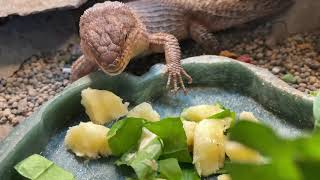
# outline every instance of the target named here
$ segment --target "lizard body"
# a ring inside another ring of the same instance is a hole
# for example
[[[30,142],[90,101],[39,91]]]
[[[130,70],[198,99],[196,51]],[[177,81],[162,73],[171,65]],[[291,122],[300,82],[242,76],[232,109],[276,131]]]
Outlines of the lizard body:
[[[182,77],[185,76],[191,84],[192,79],[182,67],[180,62],[181,58],[180,46],[178,41],[187,38],[191,38],[207,49],[213,49],[218,46],[218,42],[212,33],[251,21],[263,17],[275,14],[280,12],[292,4],[292,0],[140,0],[126,3],[105,1],[104,3],[99,3],[90,8],[85,11],[80,20],[80,31],[81,47],[84,55],[79,58],[72,66],[72,72],[71,76],[73,80],[77,79],[99,68],[108,74],[115,75],[121,73],[132,58],[146,52],[164,52],[165,56],[168,73],[168,86],[172,85],[175,92],[181,86],[184,91],[185,89]]]

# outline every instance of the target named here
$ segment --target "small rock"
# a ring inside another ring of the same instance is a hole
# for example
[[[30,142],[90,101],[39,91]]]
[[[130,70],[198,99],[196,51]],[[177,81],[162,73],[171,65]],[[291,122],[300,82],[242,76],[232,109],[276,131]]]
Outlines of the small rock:
[[[308,58],[309,59],[305,59],[307,60],[305,61],[308,66],[312,69],[316,69],[316,70],[320,68],[320,63],[318,61],[314,61]]]
[[[301,43],[305,40],[304,39],[301,35],[302,34],[298,34],[294,36],[293,35],[292,39],[297,42],[300,43]]]
[[[316,83],[317,82],[317,78],[314,76],[310,76],[309,78],[309,82],[312,84]]]
[[[252,63],[253,60],[252,59],[249,55],[242,55],[238,57],[237,60],[247,63]]]
[[[225,50],[226,51],[221,51],[219,55],[222,56],[231,58],[235,59],[239,56],[238,55],[229,51]]]
[[[28,90],[28,94],[31,96],[36,96],[37,95],[37,91],[36,93],[35,89],[32,88]]]
[[[273,52],[268,50],[266,53],[266,56],[270,57],[270,55],[271,57],[273,53],[271,53]]]
[[[23,112],[25,112],[27,108],[27,100],[25,99],[21,100],[20,100],[18,104],[18,111]]]
[[[304,88],[307,87],[307,84],[303,83],[300,83],[299,86]]]
[[[11,104],[12,108],[17,108],[18,107],[18,103],[17,102],[13,102],[12,106]]]
[[[272,68],[272,73],[277,74],[281,71],[281,68],[277,66]]]
[[[4,102],[0,102],[0,109],[2,109],[6,107],[8,105]]]
[[[263,53],[259,53],[255,56],[258,58],[259,58],[259,59],[264,57]]]
[[[305,44],[300,44],[296,47],[299,47],[297,48],[303,50],[308,49],[312,49],[313,48],[311,44],[307,43],[303,43]]]
[[[301,90],[299,91],[304,92],[305,90],[305,88],[303,87],[299,87],[298,90]]]
[[[7,116],[11,115],[11,113],[10,108],[9,110],[8,108],[3,111],[3,116]]]
[[[0,120],[0,125],[5,124],[7,122],[7,118],[3,117],[1,117]]]

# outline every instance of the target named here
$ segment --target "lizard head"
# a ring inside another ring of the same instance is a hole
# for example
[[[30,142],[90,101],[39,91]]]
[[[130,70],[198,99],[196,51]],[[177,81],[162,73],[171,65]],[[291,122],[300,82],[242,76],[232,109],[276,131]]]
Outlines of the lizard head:
[[[88,59],[97,63],[100,69],[106,73],[112,75],[120,74],[129,63],[130,59],[148,49],[149,44],[146,31],[144,26],[130,9],[125,4],[118,2],[111,2],[108,1],[96,4],[92,7],[86,10],[80,19],[80,25],[79,23],[80,31],[81,46],[84,56]]]

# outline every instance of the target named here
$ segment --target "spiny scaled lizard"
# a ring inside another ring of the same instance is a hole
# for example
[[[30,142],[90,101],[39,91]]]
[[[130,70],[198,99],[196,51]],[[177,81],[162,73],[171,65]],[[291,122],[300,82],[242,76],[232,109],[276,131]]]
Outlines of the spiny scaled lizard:
[[[187,38],[191,38],[206,49],[212,49],[218,46],[218,42],[212,32],[223,30],[238,25],[263,17],[279,13],[292,4],[292,0],[139,0],[126,3],[108,1],[96,4],[92,7],[86,10],[80,19],[80,43],[83,54],[72,66],[71,79],[75,80],[100,68],[106,73],[112,75],[120,74],[125,68],[133,57],[149,52],[164,52],[168,76],[167,86],[173,86],[173,91],[177,91],[180,85],[186,93],[185,86],[183,80],[184,75],[190,84],[193,80],[181,66],[181,53],[178,41]]]

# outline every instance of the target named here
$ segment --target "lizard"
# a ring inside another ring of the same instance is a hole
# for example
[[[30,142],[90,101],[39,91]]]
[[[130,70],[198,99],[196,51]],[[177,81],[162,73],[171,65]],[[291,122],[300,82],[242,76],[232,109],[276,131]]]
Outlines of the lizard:
[[[293,4],[293,0],[140,0],[125,3],[114,1],[107,1],[102,3],[98,3],[86,10],[80,18],[79,26],[80,44],[83,54],[72,64],[71,71],[71,78],[73,81],[79,78],[99,69],[110,75],[117,75],[124,71],[125,68],[133,57],[149,53],[165,53],[166,68],[168,74],[167,87],[172,88],[175,92],[181,88],[186,92],[183,77],[187,78],[188,83],[192,83],[192,78],[184,69],[181,64],[181,53],[179,41],[188,38],[192,39],[206,49],[211,49],[218,46],[218,42],[213,33],[219,31],[251,21],[268,16],[278,14]]]

